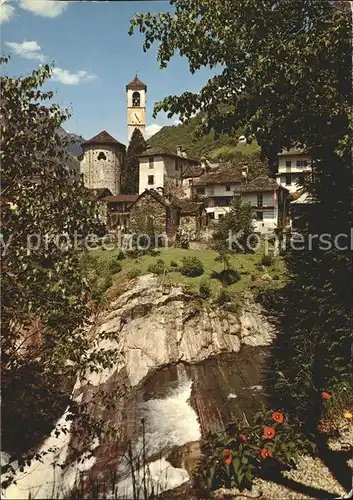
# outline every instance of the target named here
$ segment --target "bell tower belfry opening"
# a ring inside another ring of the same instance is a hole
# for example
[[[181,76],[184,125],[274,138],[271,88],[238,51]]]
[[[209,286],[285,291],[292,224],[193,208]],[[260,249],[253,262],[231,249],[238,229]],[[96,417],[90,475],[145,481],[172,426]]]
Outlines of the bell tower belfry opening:
[[[145,135],[146,117],[146,99],[147,87],[144,83],[140,81],[136,75],[134,79],[126,86],[127,100],[127,117],[128,139],[130,141],[133,132],[135,128],[139,128],[143,136]]]

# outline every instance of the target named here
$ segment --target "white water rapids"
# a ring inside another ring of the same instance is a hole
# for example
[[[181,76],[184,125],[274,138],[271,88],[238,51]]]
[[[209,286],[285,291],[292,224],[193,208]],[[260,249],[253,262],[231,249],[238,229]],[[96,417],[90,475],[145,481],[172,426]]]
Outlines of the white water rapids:
[[[71,421],[66,422],[67,410],[59,420],[55,428],[43,444],[40,451],[48,453],[43,457],[43,463],[35,460],[22,472],[18,472],[15,478],[16,482],[2,492],[2,498],[10,500],[57,498],[64,498],[73,486],[79,472],[88,471],[94,464],[96,458],[92,457],[78,463],[76,462],[63,469],[58,465],[64,463],[68,455],[70,436]],[[161,450],[168,451],[176,446],[180,446],[193,441],[198,441],[201,437],[201,433],[197,415],[188,402],[191,396],[192,382],[184,376],[176,388],[172,389],[163,399],[151,399],[143,404],[142,411],[145,421],[145,429],[146,457],[158,454]],[[186,470],[174,467],[162,456],[159,460],[154,460],[148,464],[148,472],[147,488],[159,493],[179,486],[188,480],[189,476]],[[130,469],[127,463],[123,461],[119,466],[118,472],[121,479],[118,485],[118,498],[133,498],[133,489]],[[140,498],[142,498],[143,469],[135,471],[136,481],[136,487],[140,492]],[[139,437],[133,447],[133,455],[142,454],[142,437]],[[91,451],[99,444],[92,443]],[[61,430],[64,426],[67,430],[66,434]],[[59,431],[58,436],[54,435]]]

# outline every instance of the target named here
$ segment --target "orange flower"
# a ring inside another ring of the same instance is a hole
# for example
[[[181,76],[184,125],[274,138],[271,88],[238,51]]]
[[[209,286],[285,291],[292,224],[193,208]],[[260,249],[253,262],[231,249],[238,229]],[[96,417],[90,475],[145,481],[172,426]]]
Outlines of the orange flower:
[[[269,457],[273,457],[273,453],[269,450],[266,448],[262,448],[264,449],[261,449],[260,453],[261,459],[265,459]]]
[[[239,434],[239,439],[244,442],[247,440],[247,436],[244,434]]]
[[[276,433],[275,429],[272,427],[265,427],[264,429],[263,436],[267,439],[273,439],[275,437]]]
[[[321,398],[324,399],[330,399],[331,397],[332,396],[328,393],[324,391],[322,392],[321,393]]]
[[[232,463],[232,459],[231,450],[227,448],[226,447],[223,451],[224,461],[228,465]]]
[[[272,413],[272,419],[278,423],[283,423],[284,419],[284,415],[280,412],[276,411]]]

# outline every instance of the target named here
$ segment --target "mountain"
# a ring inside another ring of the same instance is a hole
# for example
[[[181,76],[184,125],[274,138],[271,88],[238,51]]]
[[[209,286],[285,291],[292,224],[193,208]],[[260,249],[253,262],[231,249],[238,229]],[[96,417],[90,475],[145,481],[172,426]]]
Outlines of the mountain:
[[[73,133],[70,133],[65,130],[61,127],[59,127],[59,134],[63,137],[68,140],[69,144],[68,147],[68,151],[72,156],[77,157],[81,155],[83,151],[81,146],[84,141],[85,143],[85,139],[81,136]]]
[[[243,156],[250,157],[255,155],[258,156],[260,149],[255,141],[251,144],[238,144],[238,138],[241,134],[241,132],[234,137],[230,137],[227,135],[220,135],[217,139],[213,132],[201,137],[196,137],[195,134],[197,128],[201,122],[201,117],[193,117],[188,123],[172,126],[165,126],[157,133],[147,140],[147,144],[151,147],[163,147],[175,151],[177,146],[182,146],[190,157],[198,157],[205,156],[212,160],[228,160]]]

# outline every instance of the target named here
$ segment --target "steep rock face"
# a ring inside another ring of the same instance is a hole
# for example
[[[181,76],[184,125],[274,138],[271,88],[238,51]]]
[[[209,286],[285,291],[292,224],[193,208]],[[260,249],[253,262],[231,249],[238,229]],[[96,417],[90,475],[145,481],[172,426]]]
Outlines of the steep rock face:
[[[142,488],[141,449],[144,435],[146,458],[149,464],[148,491],[160,492],[178,487],[187,482],[199,455],[198,441],[210,432],[218,431],[229,420],[253,410],[261,398],[261,372],[273,334],[260,307],[247,298],[237,314],[200,306],[183,287],[164,284],[156,276],[146,275],[131,283],[131,288],[110,304],[109,309],[101,313],[88,335],[93,338],[100,332],[110,333],[110,339],[101,344],[102,349],[117,348],[120,354],[118,362],[113,368],[87,374],[85,381],[77,381],[73,394],[74,401],[105,429],[98,441],[92,442],[78,421],[70,422],[70,432],[62,434],[59,423],[52,436],[43,445],[42,450],[50,450],[58,440],[63,442],[63,449],[45,455],[48,459],[41,467],[42,485],[37,481],[35,471],[39,464],[29,467],[15,485],[6,491],[5,498],[19,498],[23,491],[30,491],[32,498],[48,498],[48,494],[60,498],[72,498],[72,488],[78,484],[76,475],[81,471],[86,496],[92,499],[91,483],[102,484],[102,479],[111,473],[117,474],[118,490],[111,498],[133,498],[131,466],[126,458],[129,446],[135,461],[135,474],[138,486]],[[60,463],[53,468],[53,460]],[[55,482],[55,496],[52,491]]]
[[[121,364],[125,368],[131,386],[136,386],[148,373],[166,365],[183,362],[194,364],[221,354],[239,352],[242,344],[252,346],[268,346],[271,342],[273,333],[259,306],[247,299],[239,315],[232,313],[221,313],[214,310],[200,309],[192,301],[193,297],[187,294],[182,287],[163,285],[158,278],[152,275],[148,275],[139,278],[133,288],[122,295],[110,305],[109,312],[104,312],[98,320],[94,329],[116,335],[118,348],[122,355]],[[105,382],[112,372],[101,373],[98,380],[91,380],[94,385]]]

